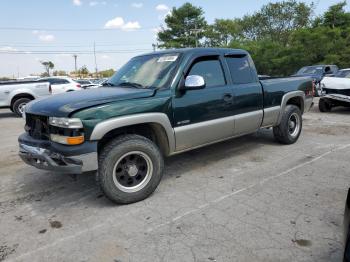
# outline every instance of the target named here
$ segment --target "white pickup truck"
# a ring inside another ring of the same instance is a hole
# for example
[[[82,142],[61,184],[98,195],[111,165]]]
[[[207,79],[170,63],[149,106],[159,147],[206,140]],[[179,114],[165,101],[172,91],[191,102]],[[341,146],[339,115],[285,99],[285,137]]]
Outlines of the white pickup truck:
[[[51,86],[49,82],[25,81],[15,81],[11,82],[0,82],[0,108],[10,108],[13,112],[19,116],[21,116],[25,105],[32,100],[43,97],[51,95]]]

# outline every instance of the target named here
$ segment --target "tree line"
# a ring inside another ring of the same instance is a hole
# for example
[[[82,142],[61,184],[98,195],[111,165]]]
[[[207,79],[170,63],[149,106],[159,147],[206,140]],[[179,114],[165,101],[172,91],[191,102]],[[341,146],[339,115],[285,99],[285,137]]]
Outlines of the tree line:
[[[246,15],[241,18],[225,19],[218,18],[212,24],[208,24],[204,16],[204,10],[187,2],[178,8],[172,8],[171,12],[165,19],[165,25],[158,33],[159,48],[179,48],[200,46],[205,47],[218,47],[241,48],[250,52],[255,62],[259,74],[265,74],[273,76],[280,76],[293,74],[302,66],[318,64],[336,64],[341,68],[350,67],[350,13],[345,11],[346,1],[330,6],[326,12],[318,16],[315,15],[315,5],[293,0],[287,0],[279,2],[271,3],[262,6],[260,10],[252,14]]]

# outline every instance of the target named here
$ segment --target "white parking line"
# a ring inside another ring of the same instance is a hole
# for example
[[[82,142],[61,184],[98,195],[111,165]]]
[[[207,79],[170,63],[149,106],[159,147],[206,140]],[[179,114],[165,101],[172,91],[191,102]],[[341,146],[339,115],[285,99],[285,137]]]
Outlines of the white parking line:
[[[281,177],[288,174],[293,171],[308,165],[321,159],[336,151],[343,150],[350,147],[350,143],[342,146],[332,149],[324,153],[319,156],[280,173],[266,178],[258,182],[230,193],[222,196],[207,203],[199,206],[191,210],[164,223],[155,226],[148,229],[147,232],[151,232],[164,226],[168,225],[184,218],[188,216],[203,210],[226,199],[257,186],[259,186],[274,179]],[[47,245],[42,246],[34,250],[24,253],[8,261],[17,261],[25,258],[35,254],[39,252],[55,246],[65,241],[69,240],[74,239],[86,233],[88,233],[101,228],[101,227],[108,226],[110,227],[111,225],[109,220],[105,220],[104,222],[66,237],[61,238]]]

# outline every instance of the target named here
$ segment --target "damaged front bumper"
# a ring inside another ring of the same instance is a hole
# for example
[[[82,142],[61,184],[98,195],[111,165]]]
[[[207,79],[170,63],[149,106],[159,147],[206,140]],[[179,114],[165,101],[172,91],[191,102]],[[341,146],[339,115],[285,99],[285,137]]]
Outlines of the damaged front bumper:
[[[69,146],[58,144],[53,142],[34,139],[24,132],[19,138],[19,155],[24,162],[39,169],[71,174],[80,174],[89,171],[97,170],[98,166],[97,153],[97,142],[89,142],[89,141],[77,146]]]

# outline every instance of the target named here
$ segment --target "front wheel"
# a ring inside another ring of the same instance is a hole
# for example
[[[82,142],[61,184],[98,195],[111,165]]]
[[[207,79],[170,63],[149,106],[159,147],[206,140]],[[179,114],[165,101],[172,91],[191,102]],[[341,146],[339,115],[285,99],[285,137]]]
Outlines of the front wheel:
[[[280,143],[285,144],[291,144],[295,143],[298,139],[301,133],[302,127],[302,118],[301,111],[297,106],[293,105],[287,105],[284,112],[283,113],[281,121],[279,125],[273,128],[273,132],[276,140]]]
[[[102,149],[99,158],[99,180],[100,186],[105,195],[112,201],[119,204],[128,204],[143,200],[153,193],[160,182],[162,176],[164,164],[162,155],[158,148],[153,142],[146,138],[138,135],[124,135],[113,140]]]
[[[18,99],[14,102],[12,106],[12,110],[17,116],[21,117],[23,113],[25,107],[27,103],[28,103],[32,100],[28,98],[20,98]]]
[[[322,98],[319,101],[319,108],[320,112],[330,112],[332,108],[332,106],[326,99]]]

